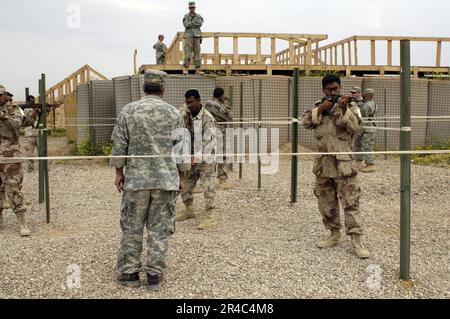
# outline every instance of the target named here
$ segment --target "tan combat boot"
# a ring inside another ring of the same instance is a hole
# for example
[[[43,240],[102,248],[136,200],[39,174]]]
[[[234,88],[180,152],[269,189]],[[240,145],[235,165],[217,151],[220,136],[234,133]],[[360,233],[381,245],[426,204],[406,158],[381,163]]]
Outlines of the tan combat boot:
[[[176,215],[175,221],[184,221],[188,219],[194,218],[196,215],[193,205],[194,204],[189,204],[185,206],[185,210],[182,212]]]
[[[361,259],[365,259],[370,258],[370,254],[368,250],[363,247],[361,243],[361,236],[359,235],[353,234],[352,237],[352,243],[353,249],[357,257]]]
[[[25,213],[23,212],[17,214],[18,222],[20,230],[20,235],[24,237],[28,236],[30,235],[30,231],[26,223],[25,217]]]
[[[365,166],[365,165],[364,161],[360,160],[357,160],[355,166],[358,172],[359,171]]]
[[[202,222],[202,223],[197,226],[197,229],[200,230],[207,230],[212,228],[216,226],[216,222],[213,216],[215,212],[214,209],[209,209],[205,218]]]
[[[2,197],[3,209],[9,209],[10,207],[10,205],[8,197],[5,192],[2,192],[1,195]]]
[[[183,67],[183,75],[188,75],[189,73],[189,68],[187,67]]]
[[[219,188],[223,190],[228,190],[233,188],[233,185],[229,182],[226,180],[219,180]]]
[[[203,73],[199,68],[196,68],[195,73],[195,75],[204,75],[204,71]]]
[[[195,194],[202,193],[203,193],[203,191],[202,187],[197,184],[193,190],[192,192]]]
[[[368,165],[360,169],[361,172],[366,173],[371,173],[376,172],[376,170],[375,165]]]
[[[340,230],[334,229],[330,231],[332,232],[331,233],[330,236],[326,239],[321,241],[317,244],[319,248],[323,248],[321,249],[327,248],[334,247],[340,244],[341,242],[341,237]]]

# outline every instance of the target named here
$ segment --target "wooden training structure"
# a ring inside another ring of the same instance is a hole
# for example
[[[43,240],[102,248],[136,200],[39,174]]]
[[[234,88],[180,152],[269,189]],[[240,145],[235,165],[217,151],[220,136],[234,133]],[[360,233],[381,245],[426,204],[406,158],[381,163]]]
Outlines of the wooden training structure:
[[[400,65],[393,65],[393,44],[402,40],[409,40],[413,42],[436,43],[436,60],[433,66],[412,66],[412,72],[416,78],[428,73],[443,74],[450,75],[450,68],[442,66],[442,43],[450,43],[450,37],[403,37],[381,36],[355,36],[336,42],[322,46],[321,42],[328,39],[328,35],[300,34],[244,33],[231,33],[207,32],[202,34],[204,39],[213,39],[213,53],[201,53],[202,66],[203,70],[221,71],[228,75],[235,73],[265,74],[270,75],[274,73],[282,75],[292,75],[293,68],[300,68],[306,75],[310,75],[312,71],[336,71],[344,73],[348,76],[356,75],[360,76],[368,74],[383,76],[387,74],[400,75]],[[142,65],[138,73],[142,73],[147,69],[161,69],[173,74],[182,72],[184,32],[178,32],[167,51],[165,65]],[[243,54],[239,52],[239,39],[256,39],[255,54]],[[370,64],[361,65],[358,49],[362,42],[370,43]],[[385,64],[377,64],[376,50],[377,44],[382,43],[387,47]],[[233,38],[233,53],[222,53],[220,49],[220,39]],[[270,54],[263,54],[262,39],[271,39]],[[277,52],[277,43],[281,40],[286,41],[288,48]]]
[[[106,77],[88,65],[85,65],[71,74],[63,80],[46,90],[46,100],[48,104],[63,103],[60,108],[56,109],[54,114],[49,115],[48,122],[53,129],[57,127],[65,127],[67,136],[69,140],[76,140],[77,134],[76,119],[77,115],[76,108],[77,98],[76,93],[78,84],[86,83],[92,80],[106,80]]]

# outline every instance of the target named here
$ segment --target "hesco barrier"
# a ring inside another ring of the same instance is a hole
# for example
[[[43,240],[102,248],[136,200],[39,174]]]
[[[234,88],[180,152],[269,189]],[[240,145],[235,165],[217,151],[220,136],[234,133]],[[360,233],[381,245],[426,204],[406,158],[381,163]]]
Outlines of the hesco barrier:
[[[113,126],[109,126],[115,123],[116,112],[115,108],[113,86],[113,81],[109,80],[103,80],[99,81],[92,81],[86,84],[82,84],[78,86],[77,111],[77,123],[78,127],[77,132],[77,144],[87,140],[90,140],[97,145],[101,145],[109,142],[112,134]]]
[[[450,116],[450,81],[431,81],[429,84],[428,107],[428,116]],[[441,121],[427,122],[426,133],[426,143],[445,142],[450,142],[450,120],[446,119],[445,121]]]
[[[129,76],[121,76],[123,77],[118,77],[113,79],[114,90],[115,106],[116,112],[116,116],[118,116],[124,106],[132,102],[131,85],[131,77]]]
[[[231,76],[227,77],[193,76],[171,76],[167,81],[164,100],[178,109],[184,102],[184,93],[191,88],[199,89],[204,103],[211,98],[215,87],[222,87],[231,99],[235,123],[240,119],[240,85],[242,81],[244,90],[243,101],[243,121],[257,121],[261,85],[262,120],[289,122],[292,112],[293,93],[292,88],[292,78],[283,76]],[[144,80],[143,75],[116,77],[111,81],[93,81],[88,84],[82,84],[78,86],[77,119],[77,142],[87,138],[101,144],[109,141],[113,127],[95,125],[113,124],[114,120],[106,120],[115,117],[127,103],[141,99],[145,95],[142,88]],[[440,81],[412,80],[411,90],[412,98],[412,116],[433,116],[450,115],[450,82]],[[359,86],[363,89],[370,88],[375,89],[375,101],[378,107],[376,117],[391,117],[400,115],[400,79],[378,78],[342,78],[342,94],[348,94],[352,86]],[[450,139],[450,121],[429,121],[413,119],[412,130],[412,147],[424,144],[432,139]],[[322,97],[321,77],[300,77],[299,82],[299,112],[300,116],[314,105],[314,102]],[[399,119],[389,119],[385,122],[377,123],[376,145],[378,149],[385,149],[385,142],[387,150],[398,150],[399,140],[399,131],[381,129],[386,125],[389,128],[399,128]],[[278,128],[280,133],[280,146],[290,141],[291,126],[282,124],[262,125],[267,128]],[[299,143],[313,149],[316,144],[311,131],[299,128]],[[244,124],[244,128],[257,127],[257,124]],[[233,127],[239,127],[239,124],[234,124]],[[246,145],[250,144],[247,137]],[[90,129],[87,125],[93,125]]]

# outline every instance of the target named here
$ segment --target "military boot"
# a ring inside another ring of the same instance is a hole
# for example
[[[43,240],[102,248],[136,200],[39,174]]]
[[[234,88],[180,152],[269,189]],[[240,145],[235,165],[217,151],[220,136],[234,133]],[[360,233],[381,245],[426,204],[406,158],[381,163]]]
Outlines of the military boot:
[[[1,195],[2,197],[3,209],[9,209],[10,207],[10,205],[8,197],[5,192],[2,192]]]
[[[361,243],[361,236],[359,235],[353,234],[352,237],[352,243],[353,249],[357,257],[361,259],[365,259],[370,258],[370,254],[368,250],[363,247]]]
[[[367,165],[359,170],[362,172],[365,173],[371,173],[376,172],[376,170],[375,165],[371,164],[373,165]]]
[[[196,68],[195,73],[195,75],[204,75],[204,71],[203,73],[199,68]]]
[[[216,226],[216,222],[213,215],[214,215],[215,212],[214,209],[209,209],[205,218],[202,222],[202,223],[197,226],[197,229],[200,230],[207,230],[212,228]]]
[[[183,75],[188,75],[189,73],[189,68],[187,67],[183,67]]]
[[[139,273],[136,273],[132,274],[119,274],[117,277],[117,283],[120,285],[133,288],[135,287],[139,287],[141,283],[140,284],[140,280]]]
[[[355,166],[358,172],[359,171],[365,166],[365,165],[364,161],[360,160],[357,160]]]
[[[219,180],[219,188],[223,190],[228,190],[233,188],[233,185],[229,182],[226,180]]]
[[[202,193],[203,193],[203,190],[201,186],[197,185],[196,185],[192,192],[195,194]]]
[[[18,222],[20,230],[20,235],[24,237],[28,236],[30,235],[30,231],[26,223],[25,217],[25,213],[23,212],[19,213],[17,213]]]
[[[2,229],[4,224],[3,219],[3,214],[4,213],[0,212],[0,229]]]
[[[341,240],[341,237],[340,230],[334,229],[330,231],[332,232],[331,233],[330,236],[326,239],[321,241],[317,244],[319,248],[323,248],[321,249],[327,248],[334,247],[340,244]]]
[[[189,204],[185,206],[185,210],[181,213],[176,215],[175,221],[184,221],[188,219],[194,218],[196,215],[193,205],[194,204]]]

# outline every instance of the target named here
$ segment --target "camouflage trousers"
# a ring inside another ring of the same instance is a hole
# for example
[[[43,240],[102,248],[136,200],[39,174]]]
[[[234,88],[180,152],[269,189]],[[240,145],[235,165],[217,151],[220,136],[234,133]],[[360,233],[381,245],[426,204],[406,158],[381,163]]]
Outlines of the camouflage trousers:
[[[12,205],[13,212],[16,214],[26,212],[26,208],[22,205],[24,200],[22,191],[23,173],[21,163],[15,163],[13,164],[0,164],[0,177],[2,182],[2,186],[4,185],[6,193],[8,197],[9,201]],[[0,195],[0,212],[4,211],[3,210],[3,201]]]
[[[24,155],[27,157],[33,157],[35,148],[37,151],[38,149],[38,137],[24,137],[22,142],[22,146],[24,151]],[[28,167],[34,169],[34,162],[35,161],[32,160],[28,161]]]
[[[202,186],[205,200],[206,204],[206,211],[210,210],[215,208],[215,197],[217,185],[217,178],[216,165],[193,165],[186,178],[183,192],[181,194],[182,200],[185,205],[193,204],[194,198],[193,191],[198,181],[200,181]]]
[[[163,56],[156,59],[156,64],[159,65],[165,64],[165,56]]]
[[[122,200],[120,225],[121,223],[122,234],[118,254],[118,272],[122,274],[132,274],[140,272],[141,268],[141,255],[143,243],[143,234],[144,226],[146,226],[148,234],[147,241],[147,259],[145,267],[145,271],[149,274],[154,275],[162,275],[166,267],[165,259],[168,247],[169,238],[175,231],[176,197],[178,193],[173,191],[153,190],[145,190],[141,191],[125,191]]]
[[[219,164],[218,165],[217,171],[218,179],[221,180],[228,180],[228,176],[229,164],[225,163],[221,163]]]
[[[192,53],[194,56],[194,63],[196,68],[200,68],[201,66],[201,60],[200,56],[201,48],[201,44],[202,38],[185,38],[184,45],[184,61],[183,65],[187,68],[190,64]]]
[[[375,143],[375,132],[364,132],[360,135],[358,135],[355,141],[355,148],[356,152],[373,152],[374,147]],[[367,154],[369,155],[364,154],[358,155],[357,153],[356,158],[359,161],[364,161],[368,165],[374,165],[374,159],[372,154]]]
[[[358,184],[356,175],[355,177],[346,177],[333,179],[331,178],[317,177],[314,193],[318,200],[319,210],[322,216],[325,227],[329,230],[341,228],[340,205],[341,204],[345,214],[345,221],[346,231],[348,235],[355,234],[363,235],[363,231],[361,226],[360,215],[360,204],[361,190]]]

